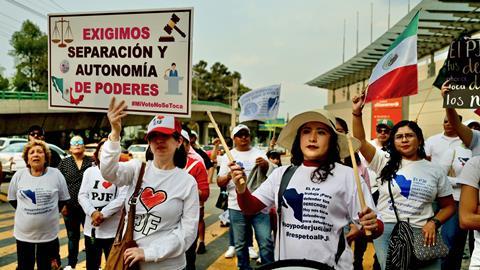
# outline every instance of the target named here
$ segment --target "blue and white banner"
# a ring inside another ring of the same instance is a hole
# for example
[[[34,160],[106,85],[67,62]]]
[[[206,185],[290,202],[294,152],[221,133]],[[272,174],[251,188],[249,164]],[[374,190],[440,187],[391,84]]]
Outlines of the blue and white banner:
[[[244,94],[240,97],[239,102],[241,108],[241,112],[239,118],[239,123],[246,121],[254,120],[258,120],[262,121],[272,119],[276,119],[278,114],[280,93],[280,85],[274,85],[250,91]]]

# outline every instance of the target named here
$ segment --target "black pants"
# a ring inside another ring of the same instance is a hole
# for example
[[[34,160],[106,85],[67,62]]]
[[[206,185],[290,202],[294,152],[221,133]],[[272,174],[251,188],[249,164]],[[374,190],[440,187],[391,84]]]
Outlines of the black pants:
[[[354,260],[353,267],[354,265],[354,270],[363,270],[363,257],[366,250],[369,242],[372,242],[372,240],[368,241],[365,237],[361,236],[354,239]],[[381,270],[377,257],[374,254],[374,260],[373,269],[376,270]]]
[[[87,270],[97,270],[100,268],[102,253],[105,255],[105,259],[107,259],[113,243],[115,238],[102,239],[96,238],[92,238],[87,236],[83,236],[85,237],[86,259],[86,266]]]
[[[35,260],[36,258],[37,268],[39,270],[51,270],[51,262],[55,256],[54,252],[57,239],[49,242],[41,243],[33,243],[16,240],[18,270],[34,270]]]
[[[185,270],[195,270],[196,252],[197,247],[198,233],[194,241],[185,254],[186,256],[186,266]]]
[[[85,219],[85,215],[81,207],[74,207],[68,206],[68,215],[64,216],[64,220],[65,226],[67,230],[68,242],[68,264],[74,269],[78,261],[79,246],[80,236],[81,236],[80,231],[80,224],[83,228],[84,221]]]

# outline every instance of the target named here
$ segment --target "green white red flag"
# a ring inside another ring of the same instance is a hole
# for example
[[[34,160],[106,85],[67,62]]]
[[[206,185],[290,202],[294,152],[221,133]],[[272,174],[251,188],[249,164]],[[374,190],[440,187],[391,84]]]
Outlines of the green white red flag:
[[[368,91],[366,95],[366,102],[377,100],[413,95],[418,92],[417,65],[417,41],[418,21],[419,13],[417,12],[406,28],[389,47],[373,70],[369,82]]]

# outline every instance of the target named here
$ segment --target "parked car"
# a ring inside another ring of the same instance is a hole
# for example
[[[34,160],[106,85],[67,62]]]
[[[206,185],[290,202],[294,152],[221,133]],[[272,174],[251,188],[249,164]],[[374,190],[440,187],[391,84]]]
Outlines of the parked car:
[[[143,162],[147,161],[146,160],[146,151],[148,147],[148,144],[132,144],[128,149],[128,151],[132,156],[135,159],[137,159]]]
[[[84,154],[87,156],[93,157],[94,153],[96,150],[98,143],[90,143],[85,145],[85,150]],[[122,152],[120,156],[120,161],[123,162],[132,159],[132,156],[127,150],[122,147]]]
[[[0,152],[0,160],[2,167],[3,172],[5,179],[10,179],[17,170],[25,168],[26,166],[24,159],[22,157],[22,153],[26,142],[21,142],[19,143],[11,144],[2,150]],[[48,145],[52,153],[52,158],[53,160],[55,155],[60,161],[65,158],[69,155],[67,153],[55,145],[49,143]]]
[[[7,147],[8,146],[12,144],[23,142],[27,142],[27,139],[21,138],[11,138],[1,137],[0,140],[0,151]]]

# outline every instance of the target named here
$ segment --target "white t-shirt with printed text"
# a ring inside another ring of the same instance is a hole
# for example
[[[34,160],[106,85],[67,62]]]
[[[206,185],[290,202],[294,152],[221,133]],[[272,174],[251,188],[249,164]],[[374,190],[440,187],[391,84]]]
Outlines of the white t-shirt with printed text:
[[[48,167],[44,175],[36,177],[30,174],[29,168],[25,168],[18,171],[14,174],[9,185],[8,196],[8,200],[17,200],[17,207],[15,211],[14,229],[13,234],[16,239],[21,241],[35,243],[42,243],[51,241],[57,238],[59,230],[59,210],[58,205],[59,201],[65,201],[70,199],[70,197],[65,179],[59,170],[55,168]]]
[[[457,146],[449,149],[445,151],[445,152],[438,163],[442,168],[447,175],[452,167],[455,176],[447,176],[451,184],[453,189],[453,196],[455,201],[460,201],[460,193],[461,187],[457,184],[458,180],[458,177],[467,161],[472,157],[472,151],[468,149],[462,144],[461,146]]]
[[[247,179],[250,174],[252,170],[255,165],[255,160],[259,157],[261,157],[268,161],[266,154],[262,151],[252,146],[249,151],[238,151],[237,149],[233,149],[230,151],[233,157],[237,164],[244,168],[245,173]],[[228,208],[240,211],[240,208],[237,201],[237,194],[235,190],[235,185],[232,180],[227,184],[228,200]],[[227,175],[230,171],[228,166],[229,162],[229,158],[222,158],[220,166],[219,176],[223,176]],[[264,213],[268,213],[268,208],[261,211]]]
[[[445,173],[440,167],[429,161],[424,159],[413,161],[402,159],[401,164],[392,183],[391,189],[400,220],[405,221],[409,221],[412,226],[422,228],[434,214],[432,204],[438,197],[444,197],[452,195],[452,188]],[[382,220],[387,223],[396,223],[397,221],[394,211],[392,207],[388,187],[388,181],[385,181],[379,185],[379,198],[377,203],[377,207],[382,217]],[[379,175],[389,160],[383,153],[377,150],[369,166]]]
[[[472,156],[475,156],[480,155],[480,131],[475,130],[471,130],[473,131],[472,140],[469,147],[472,151]]]
[[[335,256],[337,252],[340,234],[343,234],[343,229],[351,220],[358,222],[358,213],[361,209],[356,190],[353,170],[349,167],[336,163],[331,175],[322,183],[313,183],[310,178],[316,167],[299,166],[292,177],[284,193],[284,203],[282,209],[282,216],[281,229],[277,231],[275,250],[275,260],[298,259],[307,259],[322,262],[340,269],[352,269],[353,258],[352,251],[345,241],[346,248],[340,258],[338,265],[335,264]],[[278,193],[282,176],[289,166],[283,166],[273,171],[264,183],[252,193],[267,206],[278,206]],[[368,206],[376,211],[367,184],[362,180],[362,189]]]
[[[84,173],[78,196],[79,203],[85,213],[84,235],[92,237],[92,230],[95,229],[95,238],[105,239],[114,238],[120,221],[122,208],[123,208],[128,188],[126,186],[119,188],[115,185],[105,180],[102,176],[98,165],[87,169]],[[99,226],[95,227],[91,224],[92,221],[91,214],[98,209],[102,213],[104,220]]]
[[[458,183],[470,186],[478,190],[479,190],[479,198],[480,196],[480,156],[477,156],[470,159],[465,165],[458,179]],[[480,233],[478,229],[474,231],[475,244],[474,249],[472,255],[470,259],[470,269],[480,269]]]

